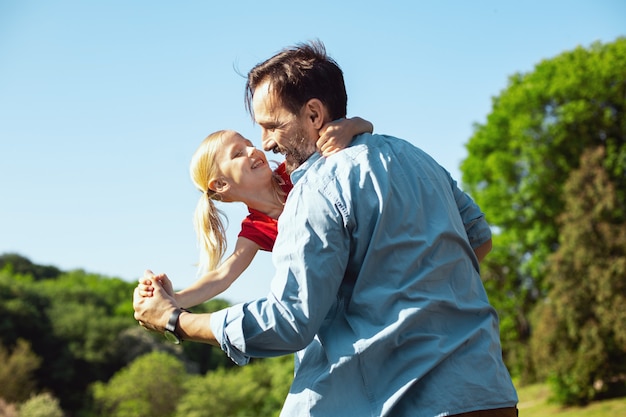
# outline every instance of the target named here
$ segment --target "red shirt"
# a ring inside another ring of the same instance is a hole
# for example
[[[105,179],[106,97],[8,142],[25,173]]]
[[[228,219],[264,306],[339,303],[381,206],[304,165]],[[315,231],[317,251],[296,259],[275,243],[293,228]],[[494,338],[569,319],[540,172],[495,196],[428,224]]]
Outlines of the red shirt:
[[[238,236],[247,238],[259,245],[262,250],[268,251],[272,251],[277,235],[277,220],[270,217],[252,208],[248,208],[249,214],[242,222],[241,230]],[[282,190],[288,194],[293,187],[289,176],[285,171],[285,163],[283,162],[275,171],[283,181],[281,185]]]

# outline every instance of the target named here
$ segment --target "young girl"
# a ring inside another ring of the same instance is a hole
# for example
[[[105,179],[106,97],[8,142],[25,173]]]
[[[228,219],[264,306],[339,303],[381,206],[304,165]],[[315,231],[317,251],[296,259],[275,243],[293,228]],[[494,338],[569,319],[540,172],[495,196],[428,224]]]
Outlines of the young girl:
[[[194,154],[190,166],[191,179],[202,194],[195,211],[194,224],[200,247],[200,270],[205,271],[195,283],[183,290],[174,293],[170,280],[160,281],[168,293],[173,294],[178,306],[185,308],[202,303],[225,291],[251,263],[258,250],[271,251],[277,236],[277,220],[282,212],[287,195],[293,186],[283,164],[272,172],[265,154],[237,132],[225,130],[210,134],[201,144]],[[355,135],[373,131],[372,123],[363,119],[356,117],[333,122],[324,127],[317,144],[323,156],[328,156],[346,147]],[[233,252],[224,262],[220,263],[226,249],[225,230],[220,210],[215,206],[215,201],[228,202],[242,202],[248,206],[249,214],[244,220]],[[141,278],[139,288],[141,296],[152,296],[152,281]]]

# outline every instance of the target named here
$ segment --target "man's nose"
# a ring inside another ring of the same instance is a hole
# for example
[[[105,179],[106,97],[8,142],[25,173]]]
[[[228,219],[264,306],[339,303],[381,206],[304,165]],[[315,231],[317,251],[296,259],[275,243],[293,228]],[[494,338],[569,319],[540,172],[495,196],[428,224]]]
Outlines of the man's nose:
[[[262,136],[262,145],[264,150],[267,151],[272,151],[277,152],[277,144],[274,140],[271,134],[264,132]]]

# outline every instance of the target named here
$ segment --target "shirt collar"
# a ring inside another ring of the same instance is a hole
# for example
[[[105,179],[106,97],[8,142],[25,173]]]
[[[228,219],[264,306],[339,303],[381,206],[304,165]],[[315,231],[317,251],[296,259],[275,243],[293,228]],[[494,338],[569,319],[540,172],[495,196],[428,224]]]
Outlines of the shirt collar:
[[[319,152],[315,152],[304,162],[295,170],[291,174],[291,182],[295,185],[300,178],[305,174],[307,170],[321,158],[323,158]]]

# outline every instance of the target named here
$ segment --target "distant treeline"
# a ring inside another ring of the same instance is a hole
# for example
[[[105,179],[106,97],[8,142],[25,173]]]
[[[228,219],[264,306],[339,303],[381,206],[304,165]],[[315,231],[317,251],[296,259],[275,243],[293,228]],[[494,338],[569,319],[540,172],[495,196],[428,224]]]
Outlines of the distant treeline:
[[[214,415],[276,415],[287,393],[293,370],[291,358],[255,362],[248,367],[236,368],[221,350],[199,343],[187,343],[177,346],[166,341],[163,336],[142,329],[133,318],[132,295],[136,284],[79,270],[62,271],[53,266],[38,265],[17,254],[3,254],[0,260],[0,415],[25,417],[29,415],[64,416],[188,416],[191,410],[225,410]],[[210,312],[228,306],[224,300],[214,300],[191,309],[196,312]],[[48,410],[46,414],[33,414],[33,410]]]

